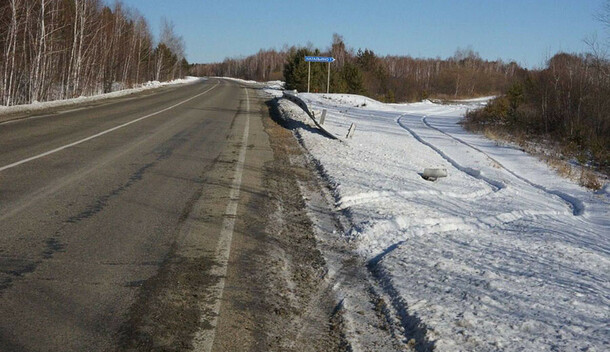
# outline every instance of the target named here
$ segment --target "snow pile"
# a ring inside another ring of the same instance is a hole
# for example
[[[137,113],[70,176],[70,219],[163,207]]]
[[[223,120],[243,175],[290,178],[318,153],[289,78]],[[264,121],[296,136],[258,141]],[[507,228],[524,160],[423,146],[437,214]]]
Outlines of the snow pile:
[[[9,114],[23,112],[32,112],[57,107],[61,107],[96,101],[111,98],[124,96],[140,92],[146,90],[170,85],[185,84],[204,80],[206,79],[202,78],[188,76],[183,79],[178,79],[166,82],[152,81],[144,83],[137,87],[128,89],[123,89],[118,85],[113,85],[113,89],[121,89],[108,93],[91,96],[81,96],[76,98],[43,102],[34,102],[31,104],[18,105],[6,107],[7,106],[0,106],[0,114]]]
[[[456,100],[455,103],[461,104],[465,104],[479,106],[485,106],[491,100],[497,97],[498,96],[484,96],[486,97],[481,97],[468,99]]]
[[[263,91],[270,95],[274,97],[281,97],[285,86],[285,82],[276,80],[276,81],[259,82],[252,80],[246,80],[237,78],[227,77],[215,77],[218,78],[227,80],[231,80],[238,83],[245,84],[254,85],[263,88]]]
[[[299,94],[316,111],[327,110],[325,129],[344,137],[351,123],[356,123],[356,133],[346,143],[330,140],[308,126],[308,119],[297,109],[287,110],[292,117],[303,122],[297,132],[304,145],[323,168],[336,193],[337,209],[349,218],[353,228],[343,234],[368,261],[379,282],[408,315],[418,317],[427,326],[427,339],[434,342],[437,351],[552,351],[556,350],[601,351],[610,349],[610,197],[607,191],[592,192],[558,176],[543,163],[518,149],[498,145],[482,136],[468,133],[457,124],[468,108],[485,100],[446,105],[424,102],[412,104],[383,104],[364,97],[344,94]],[[435,182],[425,181],[419,174],[427,167],[445,167],[450,175]]]
[[[264,83],[264,92],[274,97],[281,97],[283,94],[284,89],[285,85],[285,82],[281,81],[271,81]]]
[[[285,85],[285,82],[281,81],[269,81],[265,83],[265,85],[268,89],[283,90]]]

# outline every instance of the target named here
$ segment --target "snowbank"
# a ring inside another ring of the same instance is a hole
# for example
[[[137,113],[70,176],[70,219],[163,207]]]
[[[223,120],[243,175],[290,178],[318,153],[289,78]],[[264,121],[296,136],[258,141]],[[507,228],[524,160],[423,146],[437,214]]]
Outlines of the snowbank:
[[[482,136],[468,133],[458,123],[468,108],[484,99],[452,105],[440,105],[428,101],[414,104],[384,104],[365,97],[345,94],[300,94],[313,110],[328,110],[325,127],[334,134],[345,135],[351,122],[357,125],[353,138],[342,143],[328,139],[308,126],[308,119],[297,109],[283,109],[303,123],[297,132],[304,146],[319,163],[335,191],[336,207],[350,220],[351,228],[341,235],[356,245],[358,253],[368,260],[370,268],[386,291],[410,315],[418,317],[426,325],[428,339],[434,342],[437,351],[599,351],[608,350],[610,341],[610,197],[607,191],[595,193],[557,175],[542,162],[518,149],[498,145]],[[425,181],[419,174],[427,167],[447,168],[449,176],[434,182]]]
[[[205,78],[191,77],[189,76],[183,79],[178,79],[166,82],[152,81],[147,82],[138,87],[120,90],[109,93],[102,94],[91,96],[83,96],[70,99],[41,102],[35,102],[31,104],[18,105],[6,107],[7,106],[0,106],[0,115],[10,114],[22,112],[33,112],[47,109],[49,108],[62,107],[97,101],[112,98],[124,96],[140,92],[146,90],[171,85],[193,83],[197,81],[205,80]]]
[[[238,83],[254,85],[262,87],[265,92],[270,95],[276,97],[282,96],[283,91],[285,86],[285,82],[281,81],[275,81],[259,82],[252,80],[246,80],[237,78],[227,77],[214,77],[219,79],[231,80]]]

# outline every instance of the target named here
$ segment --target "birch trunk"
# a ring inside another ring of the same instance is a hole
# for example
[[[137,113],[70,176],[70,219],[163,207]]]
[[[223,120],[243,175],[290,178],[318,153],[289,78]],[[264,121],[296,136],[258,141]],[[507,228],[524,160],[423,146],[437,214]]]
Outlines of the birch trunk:
[[[4,101],[6,106],[9,106],[11,104],[12,92],[13,80],[15,72],[15,59],[16,55],[17,35],[17,0],[9,0],[12,11],[11,12],[12,15],[11,22],[10,36],[9,43],[6,53],[6,60],[4,89],[5,95]],[[10,61],[10,65],[8,64]]]

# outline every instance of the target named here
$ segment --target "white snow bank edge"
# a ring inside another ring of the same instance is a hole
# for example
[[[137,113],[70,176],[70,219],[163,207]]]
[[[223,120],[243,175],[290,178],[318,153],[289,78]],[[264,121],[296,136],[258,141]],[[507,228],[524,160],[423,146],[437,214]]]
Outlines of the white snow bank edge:
[[[137,87],[120,90],[113,92],[90,96],[82,96],[69,99],[48,101],[44,102],[36,102],[28,104],[9,106],[0,106],[0,121],[5,120],[10,115],[18,113],[29,113],[41,111],[50,108],[67,107],[84,103],[99,101],[114,98],[121,97],[160,87],[173,85],[186,84],[190,84],[207,80],[206,78],[188,76],[183,79],[178,79],[166,82],[152,81],[147,82]]]

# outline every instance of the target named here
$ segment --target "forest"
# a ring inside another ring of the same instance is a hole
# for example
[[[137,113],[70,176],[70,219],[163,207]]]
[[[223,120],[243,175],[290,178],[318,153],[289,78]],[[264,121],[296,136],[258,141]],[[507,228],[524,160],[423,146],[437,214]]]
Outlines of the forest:
[[[336,61],[331,64],[331,92],[342,92],[363,94],[384,102],[396,102],[415,101],[428,98],[441,98],[452,99],[475,96],[500,94],[515,80],[525,75],[525,70],[514,62],[492,61],[484,60],[472,48],[458,49],[452,57],[445,59],[437,58],[431,59],[413,58],[409,56],[377,56],[373,50],[348,48],[342,36],[334,33],[331,45],[323,51],[310,45],[306,47],[285,47],[281,50],[260,50],[257,54],[242,58],[228,58],[219,63],[191,65],[191,74],[201,76],[227,76],[261,81],[274,80],[285,80],[288,89],[307,90],[307,63],[303,61],[305,55],[326,55],[334,57]],[[327,67],[322,64],[311,65],[311,91],[326,92]]]
[[[466,115],[465,126],[472,130],[496,135],[525,147],[533,145],[543,145],[552,160],[564,160],[556,168],[570,177],[573,163],[586,167],[581,169],[592,169],[610,176],[610,1],[606,1],[603,7],[594,17],[605,27],[605,37],[598,40],[596,35],[583,40],[588,49],[583,53],[570,53],[560,52],[548,59],[545,66],[539,69],[527,71],[525,75],[513,83],[483,109],[472,111]],[[580,183],[592,188],[598,188],[602,185],[593,177],[581,177]]]
[[[163,21],[159,42],[155,42],[146,20],[137,11],[127,8],[117,1],[110,7],[100,0],[2,0],[0,4],[0,104],[6,106],[92,95],[130,87],[151,80],[164,81],[182,77],[188,73],[188,63],[185,58],[183,39],[175,34],[171,23]]]
[[[610,167],[610,60],[593,53],[579,54],[558,53],[551,58],[543,69],[528,71],[525,77],[513,83],[503,94],[492,101],[483,109],[469,112],[465,120],[465,126],[473,130],[502,135],[523,145],[527,142],[542,143],[555,149],[562,157],[575,158],[579,163],[588,165],[607,174]]]

